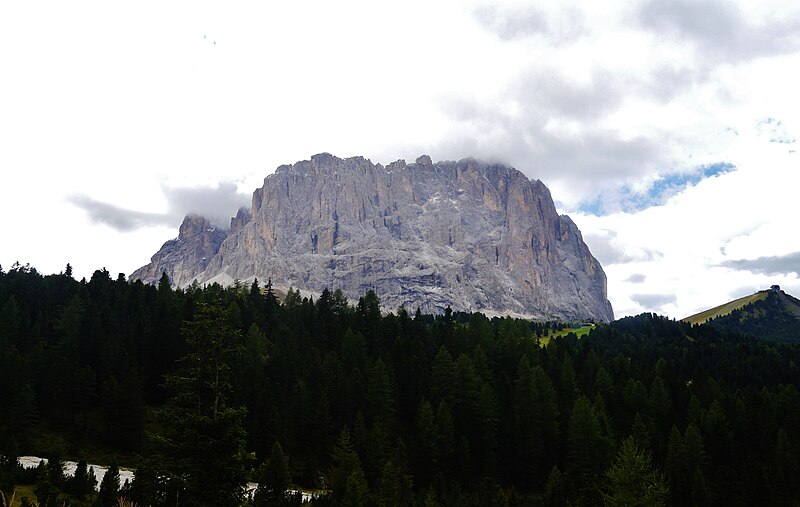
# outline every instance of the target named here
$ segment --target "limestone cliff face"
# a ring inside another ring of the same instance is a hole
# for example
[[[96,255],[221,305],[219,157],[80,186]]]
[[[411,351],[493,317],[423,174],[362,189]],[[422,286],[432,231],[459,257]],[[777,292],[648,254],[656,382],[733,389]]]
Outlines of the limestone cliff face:
[[[163,271],[167,274],[173,284],[180,286],[188,285],[204,271],[209,262],[218,251],[221,244],[228,235],[228,231],[214,227],[206,218],[193,214],[186,216],[180,227],[178,238],[166,242],[157,253],[153,255],[149,264],[140,268],[130,275],[131,280],[141,279],[146,282],[155,283],[161,278]]]
[[[353,299],[374,288],[386,308],[393,310],[403,304],[408,308],[437,313],[449,305],[454,309],[540,318],[613,320],[613,312],[607,299],[605,274],[582,240],[580,231],[567,216],[558,216],[548,189],[539,180],[531,181],[516,169],[467,159],[434,163],[425,155],[412,164],[399,161],[383,166],[360,157],[340,159],[326,153],[292,165],[279,167],[254,193],[249,213],[242,210],[232,222],[231,231],[205,265],[197,263],[198,255],[179,258],[181,245],[168,242],[149,264],[130,276],[150,282],[158,280],[162,263],[178,276],[172,280],[177,284],[242,281],[271,279],[276,288],[292,287],[318,293],[324,288],[339,289]]]

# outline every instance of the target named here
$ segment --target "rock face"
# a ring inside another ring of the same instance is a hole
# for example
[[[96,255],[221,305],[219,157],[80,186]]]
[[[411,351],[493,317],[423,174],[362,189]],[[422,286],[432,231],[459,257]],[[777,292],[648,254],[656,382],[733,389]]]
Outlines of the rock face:
[[[224,241],[205,225],[197,226],[198,217],[187,217],[178,240],[167,242],[148,264],[130,276],[154,284],[165,270],[175,285],[186,286],[194,280],[204,283],[271,279],[277,289],[297,288],[313,293],[340,288],[349,298],[356,298],[374,288],[384,307],[393,310],[401,306],[435,313],[450,305],[454,310],[477,311],[549,319],[612,321],[614,313],[607,299],[605,274],[584,243],[577,227],[567,216],[558,216],[548,189],[538,180],[532,181],[513,168],[467,159],[434,163],[425,155],[410,165],[401,160],[382,167],[360,157],[342,159],[323,153],[306,161],[279,167],[254,193],[250,211],[241,210],[231,222],[231,229]]]
[[[130,275],[131,280],[140,279],[149,283],[157,283],[164,272],[168,275],[172,283],[179,286],[188,285],[204,271],[209,262],[218,251],[223,241],[228,236],[228,231],[214,227],[206,218],[193,214],[186,216],[180,227],[178,238],[166,242],[157,253],[152,256],[149,264],[140,268]]]

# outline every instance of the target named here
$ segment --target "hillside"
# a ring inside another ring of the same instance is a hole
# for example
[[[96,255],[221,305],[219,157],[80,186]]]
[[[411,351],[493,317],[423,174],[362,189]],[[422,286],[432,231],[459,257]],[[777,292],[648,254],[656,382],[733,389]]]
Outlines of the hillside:
[[[728,303],[687,318],[683,321],[694,324],[705,323],[723,331],[749,335],[761,340],[776,342],[800,343],[800,300],[784,292],[778,286],[774,287]]]
[[[702,324],[712,319],[727,315],[734,311],[754,302],[767,298],[767,291],[760,291],[753,294],[736,299],[726,303],[682,319],[682,321],[692,324]]]

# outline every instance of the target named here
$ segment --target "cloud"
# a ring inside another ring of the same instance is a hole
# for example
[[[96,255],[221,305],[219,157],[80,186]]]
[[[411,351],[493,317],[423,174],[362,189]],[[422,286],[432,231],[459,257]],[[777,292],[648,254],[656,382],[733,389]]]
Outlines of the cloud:
[[[767,256],[754,259],[746,259],[730,260],[722,262],[722,266],[738,270],[742,270],[757,274],[761,274],[770,276],[781,275],[786,275],[792,273],[796,275],[800,275],[800,252],[794,252],[789,254],[778,256]]]
[[[530,177],[542,179],[549,185],[559,182],[569,186],[572,195],[597,196],[601,189],[617,187],[668,166],[670,158],[668,134],[657,129],[642,130],[637,133],[625,132],[606,122],[606,118],[621,107],[628,86],[624,78],[616,74],[595,69],[588,81],[581,82],[571,78],[557,68],[537,65],[519,75],[511,86],[507,87],[500,96],[485,100],[467,96],[449,96],[440,101],[444,114],[458,125],[441,144],[440,149],[450,158],[465,153],[486,159],[499,159],[522,170]]]
[[[116,230],[123,232],[129,232],[144,227],[154,225],[171,225],[171,218],[168,214],[149,213],[121,208],[112,204],[101,202],[84,195],[74,195],[68,197],[68,201],[82,209],[87,213],[92,221],[107,225]]]
[[[193,213],[206,217],[211,223],[219,227],[227,228],[230,224],[230,218],[234,216],[240,207],[245,206],[249,203],[250,196],[238,192],[236,183],[231,182],[222,182],[216,187],[168,188],[163,189],[168,201],[171,215],[182,219],[186,214]]]
[[[757,129],[762,135],[766,135],[771,143],[786,144],[795,144],[796,140],[791,134],[781,121],[775,118],[769,117],[758,122]]]
[[[674,294],[631,294],[630,297],[633,301],[640,305],[648,311],[659,311],[664,305],[675,303],[677,299]]]
[[[596,215],[601,215],[618,211],[632,212],[644,210],[652,206],[664,205],[670,198],[708,178],[718,176],[735,170],[735,166],[729,163],[721,162],[713,164],[699,166],[688,172],[675,172],[660,176],[643,188],[636,189],[629,185],[624,185],[619,188],[602,191],[596,198],[582,202],[579,211]]]
[[[638,273],[634,273],[636,274],[631,274],[625,281],[629,283],[639,284],[643,283],[646,279],[646,275]]]
[[[633,262],[649,262],[657,260],[662,257],[661,253],[652,248],[639,246],[632,248],[620,241],[618,232],[614,230],[609,230],[587,229],[583,234],[584,241],[590,246],[590,250],[593,256],[604,266],[632,263]]]
[[[548,184],[566,211],[578,210],[606,214],[618,211],[635,211],[659,204],[710,175],[707,168],[720,161],[738,163],[729,153],[733,143],[742,144],[737,131],[755,118],[762,118],[775,106],[764,107],[754,101],[771,82],[759,86],[754,76],[764,75],[765,58],[789,55],[800,50],[800,12],[787,5],[781,14],[776,6],[711,0],[642,1],[634,3],[621,3],[600,9],[588,4],[481,4],[470,13],[481,28],[498,38],[497,45],[516,57],[510,71],[497,76],[498,85],[492,90],[467,89],[443,95],[437,102],[450,128],[431,152],[458,159],[465,154],[505,162]],[[795,138],[776,119],[759,126],[775,143],[791,143]]]
[[[696,47],[696,51],[703,54],[704,58],[712,58],[712,63],[737,62],[763,56],[772,56],[794,51],[800,48],[800,18],[796,13],[781,19],[764,19],[761,24],[749,23],[748,16],[732,2],[724,0],[674,0],[667,2],[656,0],[649,0],[642,3],[639,15],[640,22],[657,33],[679,40],[692,42]]]
[[[177,226],[187,214],[194,213],[205,217],[214,225],[225,228],[229,227],[230,219],[240,207],[247,204],[248,196],[238,192],[236,184],[229,182],[224,182],[215,187],[174,188],[163,186],[162,190],[168,201],[168,211],[164,213],[149,213],[119,207],[108,203],[102,202],[81,194],[70,196],[68,201],[85,211],[92,221],[107,225],[120,232],[128,232],[151,226]]]
[[[554,12],[548,12],[540,7],[531,5],[503,6],[492,4],[486,4],[476,7],[473,11],[473,17],[485,28],[505,41],[529,37],[542,36],[559,43],[574,41],[586,32],[585,19],[582,12],[574,8],[568,8]]]

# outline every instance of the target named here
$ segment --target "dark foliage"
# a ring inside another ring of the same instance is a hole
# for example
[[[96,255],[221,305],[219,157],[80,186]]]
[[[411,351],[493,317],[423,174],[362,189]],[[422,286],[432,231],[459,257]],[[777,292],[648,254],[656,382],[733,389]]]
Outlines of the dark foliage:
[[[351,306],[339,291],[326,291],[315,301],[292,290],[281,303],[268,285],[171,289],[166,278],[156,287],[111,278],[104,269],[79,282],[67,274],[43,276],[31,268],[17,266],[0,276],[0,397],[12,406],[0,420],[0,442],[15,442],[20,454],[29,452],[34,427],[57,428],[73,449],[100,443],[128,457],[135,453],[164,459],[137,461],[137,478],[125,494],[152,504],[220,504],[237,500],[245,480],[263,480],[257,502],[276,501],[289,484],[333,490],[315,502],[324,505],[536,505],[593,504],[626,497],[654,477],[666,479],[653,495],[669,505],[796,505],[800,500],[796,478],[800,448],[800,345],[767,342],[705,326],[693,326],[648,314],[599,326],[580,341],[573,333],[541,347],[537,339],[560,325],[450,312],[437,316],[384,312],[372,291]],[[40,472],[42,497],[55,498],[64,481],[45,468]],[[0,461],[2,488],[19,479]],[[150,440],[143,428],[157,413]],[[203,488],[213,484],[221,496],[215,499]],[[226,458],[211,464],[203,452]]]
[[[709,325],[726,332],[744,334],[762,340],[783,343],[791,343],[800,344],[800,300],[782,292],[769,290],[765,293],[767,297],[749,304],[726,315],[710,320]]]

